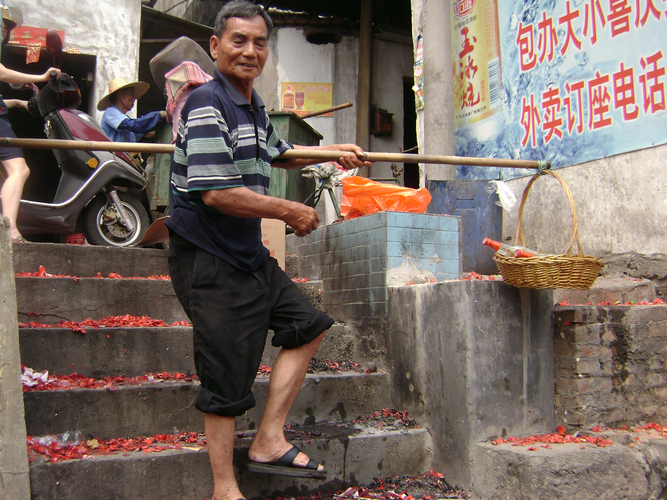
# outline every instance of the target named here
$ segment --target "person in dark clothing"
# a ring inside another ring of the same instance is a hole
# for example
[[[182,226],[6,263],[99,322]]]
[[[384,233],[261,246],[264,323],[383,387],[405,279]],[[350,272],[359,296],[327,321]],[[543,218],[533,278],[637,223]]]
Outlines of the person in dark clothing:
[[[182,110],[172,163],[170,217],[166,224],[170,231],[169,268],[175,292],[193,324],[195,364],[201,384],[195,406],[204,413],[207,445],[214,478],[214,500],[236,500],[242,498],[232,464],[236,418],[255,405],[252,389],[269,329],[274,331],[272,345],[282,348],[273,365],[264,413],[248,454],[248,471],[325,479],[324,467],[287,442],[283,432],[287,414],[303,382],[311,360],[333,319],[314,308],[261,243],[261,218],[281,219],[293,228],[297,236],[305,236],[318,228],[319,218],[314,209],[300,203],[268,196],[271,168],[301,168],[319,161],[280,158],[287,149],[303,149],[280,139],[270,122],[262,101],[253,88],[254,79],[260,75],[267,58],[272,22],[264,8],[243,0],[228,2],[218,14],[209,46],[217,67],[212,80],[192,91]],[[346,169],[370,165],[359,158],[364,151],[352,143],[310,148],[348,152],[337,161]]]

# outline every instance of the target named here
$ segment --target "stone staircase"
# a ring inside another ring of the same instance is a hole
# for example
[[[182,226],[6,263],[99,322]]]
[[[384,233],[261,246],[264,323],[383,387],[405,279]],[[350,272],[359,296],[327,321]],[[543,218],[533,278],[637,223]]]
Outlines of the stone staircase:
[[[213,489],[211,472],[203,439],[203,415],[192,407],[198,384],[193,378],[190,326],[86,328],[85,332],[57,326],[60,321],[100,320],[110,316],[145,316],[171,324],[187,320],[168,280],[147,278],[167,275],[166,251],[155,249],[126,249],[42,243],[13,245],[14,273],[36,273],[41,267],[53,277],[15,277],[18,318],[19,323],[35,322],[54,326],[18,329],[22,364],[36,371],[63,376],[75,373],[97,379],[122,376],[126,379],[150,374],[181,373],[185,378],[114,384],[101,388],[76,388],[24,392],[27,434],[35,441],[47,443],[53,439],[96,442],[121,438],[142,439],[162,434],[197,433],[189,446],[168,447],[155,452],[129,451],[54,462],[35,452],[29,468],[32,499],[209,499]],[[288,438],[326,466],[328,479],[320,481],[248,473],[243,466],[254,429],[259,423],[268,385],[268,375],[259,375],[253,390],[259,405],[237,420],[237,437],[234,460],[242,490],[251,497],[301,496],[317,492],[332,492],[348,486],[370,484],[375,477],[419,474],[431,468],[431,437],[425,428],[385,425],[353,420],[392,406],[391,375],[380,368],[382,361],[366,359],[346,324],[335,324],[324,342],[317,359],[359,364],[368,370],[309,373],[288,418]],[[277,352],[267,343],[265,364],[270,365]],[[304,283],[316,298],[318,283]]]

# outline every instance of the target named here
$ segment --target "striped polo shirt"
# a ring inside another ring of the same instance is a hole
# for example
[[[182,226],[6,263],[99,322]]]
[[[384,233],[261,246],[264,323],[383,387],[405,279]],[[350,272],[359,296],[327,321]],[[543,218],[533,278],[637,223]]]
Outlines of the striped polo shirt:
[[[293,146],[278,137],[270,121],[261,99],[253,89],[252,104],[216,69],[213,80],[199,87],[192,92],[182,110],[179,121],[179,130],[171,163],[170,195],[170,217],[165,224],[181,236],[205,250],[244,270],[255,270],[269,253],[261,241],[261,219],[230,216],[203,204],[201,191],[241,187],[245,187],[264,196],[268,194],[272,161]]]

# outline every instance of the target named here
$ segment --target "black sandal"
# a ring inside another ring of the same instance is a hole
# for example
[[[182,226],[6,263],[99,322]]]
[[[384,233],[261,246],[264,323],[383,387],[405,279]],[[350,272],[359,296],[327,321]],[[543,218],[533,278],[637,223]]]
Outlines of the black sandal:
[[[317,470],[320,464],[310,458],[306,466],[295,465],[294,460],[301,450],[298,447],[294,446],[275,462],[258,462],[249,459],[246,465],[248,471],[257,473],[281,475],[304,478],[321,479],[326,479],[326,471],[322,470]]]

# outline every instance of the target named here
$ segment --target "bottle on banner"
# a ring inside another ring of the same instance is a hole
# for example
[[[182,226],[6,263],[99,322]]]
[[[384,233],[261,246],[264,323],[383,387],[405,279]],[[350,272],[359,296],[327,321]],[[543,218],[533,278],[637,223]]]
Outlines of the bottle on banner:
[[[287,84],[285,93],[283,96],[283,104],[282,108],[285,110],[290,110],[294,109],[295,105],[295,97],[292,91],[292,86]]]
[[[500,44],[497,5],[497,0],[452,0],[451,6],[453,71],[454,75],[454,111],[456,128],[465,127],[471,129],[471,135],[480,140],[487,140],[499,134],[504,128],[501,69]]]

